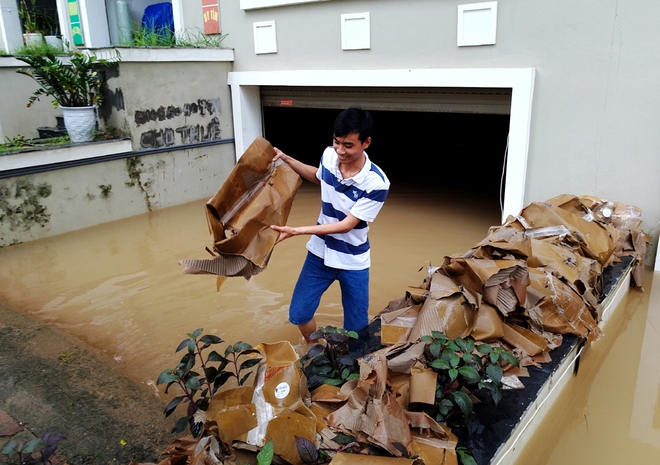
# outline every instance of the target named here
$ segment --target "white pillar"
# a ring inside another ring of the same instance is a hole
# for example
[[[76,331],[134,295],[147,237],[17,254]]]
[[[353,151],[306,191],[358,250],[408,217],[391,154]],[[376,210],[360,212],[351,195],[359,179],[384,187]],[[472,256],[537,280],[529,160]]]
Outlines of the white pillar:
[[[106,47],[111,45],[109,31],[105,0],[78,0],[80,17],[84,40],[84,48],[99,47]]]
[[[0,0],[0,46],[5,52],[10,53],[22,47],[23,43],[22,33],[18,11],[17,0]]]
[[[178,36],[184,35],[185,31],[184,13],[183,0],[172,0],[173,18],[175,34]]]
[[[231,84],[232,104],[236,158],[237,161],[257,136],[263,136],[263,125],[261,113],[260,86]]]

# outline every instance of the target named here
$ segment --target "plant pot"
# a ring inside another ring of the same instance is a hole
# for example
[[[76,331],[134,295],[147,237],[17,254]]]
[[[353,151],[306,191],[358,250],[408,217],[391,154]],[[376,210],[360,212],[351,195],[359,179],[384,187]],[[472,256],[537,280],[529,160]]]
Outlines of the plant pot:
[[[64,118],[64,123],[70,138],[73,143],[88,142],[92,140],[94,135],[94,131],[96,126],[96,105],[85,107],[61,107]]]
[[[28,33],[24,34],[24,39],[25,45],[40,44],[44,42],[43,34],[39,33]]]
[[[46,44],[50,46],[58,49],[62,49],[63,47],[63,43],[62,39],[54,35],[47,35],[49,36],[45,36],[45,40]]]

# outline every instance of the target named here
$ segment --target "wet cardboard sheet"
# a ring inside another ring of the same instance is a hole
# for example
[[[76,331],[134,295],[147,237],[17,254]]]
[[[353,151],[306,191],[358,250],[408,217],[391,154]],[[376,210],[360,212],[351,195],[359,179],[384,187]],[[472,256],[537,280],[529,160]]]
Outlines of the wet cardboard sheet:
[[[272,162],[275,152],[268,140],[258,137],[247,149],[219,190],[206,204],[206,214],[208,226],[213,239],[213,259],[187,259],[180,262],[185,265],[184,274],[212,274],[222,276],[242,276],[248,279],[264,270],[280,232],[270,229],[271,225],[285,225],[297,190],[303,181],[287,164],[280,161]]]

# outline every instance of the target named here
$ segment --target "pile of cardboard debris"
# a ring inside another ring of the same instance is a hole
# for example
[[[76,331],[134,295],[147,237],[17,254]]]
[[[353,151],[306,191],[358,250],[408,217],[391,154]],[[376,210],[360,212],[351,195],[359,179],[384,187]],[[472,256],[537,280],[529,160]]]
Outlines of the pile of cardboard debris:
[[[253,386],[232,389],[215,394],[205,415],[205,434],[196,439],[186,438],[175,441],[168,451],[171,457],[162,463],[231,463],[231,446],[258,449],[271,440],[277,457],[293,465],[303,465],[295,437],[304,438],[317,447],[332,451],[342,449],[333,439],[340,431],[389,452],[392,457],[333,454],[331,464],[356,463],[457,464],[456,435],[424,413],[408,411],[409,403],[434,402],[436,374],[420,361],[426,345],[418,339],[437,330],[450,338],[469,337],[508,349],[521,359],[520,367],[508,366],[502,383],[512,388],[523,388],[519,378],[526,375],[526,367],[549,361],[549,351],[562,344],[562,334],[573,334],[593,341],[603,336],[599,326],[603,289],[602,270],[624,255],[633,255],[632,286],[642,289],[645,253],[650,237],[641,230],[641,211],[633,206],[586,196],[564,195],[531,204],[503,225],[491,228],[487,237],[466,253],[447,257],[441,267],[428,266],[428,278],[419,286],[407,287],[404,297],[391,302],[381,314],[381,341],[384,348],[359,359],[360,377],[341,386],[323,385],[310,393],[295,350],[288,342],[261,344],[255,348],[262,354]]]

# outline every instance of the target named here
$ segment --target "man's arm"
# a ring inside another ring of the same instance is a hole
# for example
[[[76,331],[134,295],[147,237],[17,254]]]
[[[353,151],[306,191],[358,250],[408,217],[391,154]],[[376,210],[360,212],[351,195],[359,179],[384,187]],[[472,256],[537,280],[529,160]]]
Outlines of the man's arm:
[[[290,237],[301,235],[319,235],[345,233],[353,229],[361,221],[349,213],[344,219],[338,222],[320,225],[295,227],[271,225],[271,228],[281,232],[276,243],[276,244]]]
[[[290,156],[285,154],[278,148],[274,148],[275,152],[275,155],[273,159],[273,162],[277,160],[277,159],[281,159],[288,165],[298,174],[303,178],[311,182],[316,184],[320,184],[320,182],[316,177],[318,167],[313,166],[305,164],[295,159]]]

